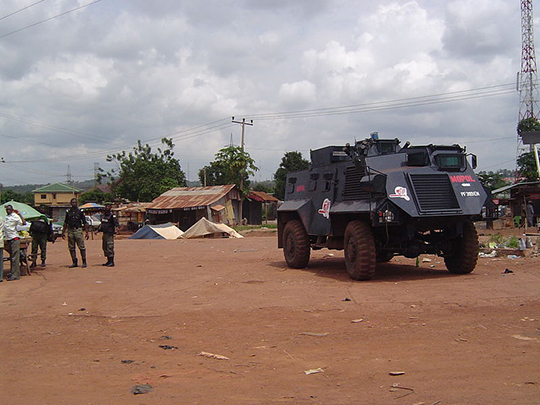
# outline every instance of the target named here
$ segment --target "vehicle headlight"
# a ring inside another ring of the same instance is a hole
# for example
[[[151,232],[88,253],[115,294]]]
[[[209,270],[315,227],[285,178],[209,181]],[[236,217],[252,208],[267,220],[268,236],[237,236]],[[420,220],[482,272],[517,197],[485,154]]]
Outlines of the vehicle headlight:
[[[392,222],[394,219],[394,214],[393,212],[389,210],[385,210],[383,213],[383,218],[385,222]]]

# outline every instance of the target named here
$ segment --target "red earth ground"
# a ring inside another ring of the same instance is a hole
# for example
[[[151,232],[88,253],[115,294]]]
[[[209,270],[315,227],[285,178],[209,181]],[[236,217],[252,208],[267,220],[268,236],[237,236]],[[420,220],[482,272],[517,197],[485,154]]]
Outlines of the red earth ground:
[[[540,258],[480,258],[476,270],[468,275],[453,275],[446,271],[442,258],[423,255],[417,268],[414,259],[394,258],[390,263],[379,265],[376,277],[368,282],[354,282],[347,277],[342,251],[315,250],[307,270],[288,269],[274,234],[240,239],[156,240],[116,240],[116,268],[102,267],[100,240],[87,241],[89,267],[72,269],[65,241],[49,245],[48,265],[19,281],[0,283],[0,326],[2,333],[0,348],[0,405],[146,404],[442,404],[540,404]],[[149,384],[154,390],[137,396],[129,391],[138,384]],[[201,351],[228,358],[203,357]]]

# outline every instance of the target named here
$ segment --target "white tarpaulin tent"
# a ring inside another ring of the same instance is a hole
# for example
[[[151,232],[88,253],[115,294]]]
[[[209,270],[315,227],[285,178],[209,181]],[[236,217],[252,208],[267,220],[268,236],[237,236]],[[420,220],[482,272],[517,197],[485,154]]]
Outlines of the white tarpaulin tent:
[[[239,234],[233,229],[224,224],[220,224],[214,223],[210,221],[203,217],[197,222],[187,230],[183,233],[182,238],[195,238],[202,237],[206,235],[227,233],[230,237],[239,238],[243,238],[243,236]]]
[[[183,232],[177,227],[171,223],[166,223],[159,225],[146,225],[139,229],[135,234],[131,235],[129,239],[176,239],[182,236]]]

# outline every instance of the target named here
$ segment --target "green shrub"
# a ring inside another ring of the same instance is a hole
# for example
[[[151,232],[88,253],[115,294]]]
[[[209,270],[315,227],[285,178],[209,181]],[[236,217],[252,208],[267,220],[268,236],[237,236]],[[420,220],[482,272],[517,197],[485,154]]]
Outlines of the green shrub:
[[[512,235],[507,239],[505,243],[506,247],[516,249],[514,248],[518,248],[518,239],[516,236]]]

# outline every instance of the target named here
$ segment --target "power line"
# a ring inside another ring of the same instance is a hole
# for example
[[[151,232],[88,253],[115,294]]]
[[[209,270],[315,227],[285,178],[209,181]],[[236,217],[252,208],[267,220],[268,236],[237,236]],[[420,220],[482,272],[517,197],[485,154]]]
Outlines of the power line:
[[[22,31],[57,18],[73,12],[89,6],[97,3],[101,1],[102,0],[96,0],[91,3],[86,4],[65,12],[46,19],[19,29],[10,32],[2,35],[1,34],[0,39],[11,35]]]
[[[479,98],[515,93],[514,83],[473,89],[422,96],[400,99],[375,102],[335,107],[307,110],[271,113],[253,114],[249,115],[259,120],[273,120],[299,118],[307,118],[323,116],[359,113],[420,106],[437,104],[474,99]]]
[[[71,130],[42,123],[36,121],[32,121],[21,117],[0,113],[0,117],[4,117],[4,118],[20,122],[38,127],[49,129],[59,132],[62,132],[71,135],[75,135],[79,137],[86,138],[92,140],[96,140],[101,141],[106,140],[110,141],[110,138],[86,133],[78,131]]]
[[[22,8],[5,16],[0,18],[0,21],[4,19],[9,17],[18,13],[34,6],[45,1],[46,0],[40,0],[28,6]]]
[[[273,120],[316,117],[320,116],[350,114],[419,106],[429,104],[445,103],[506,94],[515,91],[514,84],[502,84],[479,88],[400,99],[352,105],[308,110],[304,110],[274,113],[250,114],[250,116],[263,120]],[[153,138],[140,142],[152,146],[159,145],[162,138],[170,137],[176,142],[182,141],[228,128],[235,124],[228,122],[228,117],[205,124]],[[69,161],[75,159],[94,159],[133,147],[132,144],[119,147],[60,158],[39,159],[26,161],[13,161],[13,163],[31,163],[57,161]],[[57,127],[49,127],[52,129],[70,132]]]
[[[222,119],[212,123],[180,131],[167,135],[145,141],[141,141],[142,144],[148,144],[151,146],[156,146],[160,144],[162,138],[170,137],[174,140],[184,140],[203,135],[230,127],[235,125],[229,122],[225,122],[221,124],[216,124],[223,121],[228,121],[228,119]],[[111,149],[100,150],[76,155],[71,155],[64,157],[58,157],[41,159],[18,161],[10,161],[10,163],[29,163],[52,162],[59,162],[77,160],[93,159],[113,154],[124,150],[133,148],[133,144],[131,144]],[[179,134],[179,136],[174,136]]]

